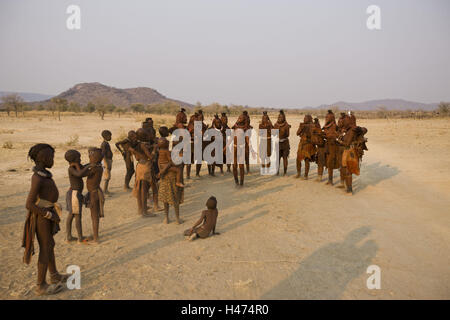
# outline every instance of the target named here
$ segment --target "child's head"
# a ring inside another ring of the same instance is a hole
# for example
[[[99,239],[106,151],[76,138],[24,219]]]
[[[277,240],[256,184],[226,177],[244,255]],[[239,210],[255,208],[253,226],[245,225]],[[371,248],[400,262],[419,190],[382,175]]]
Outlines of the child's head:
[[[42,143],[39,143],[30,148],[28,153],[28,157],[34,162],[38,165],[42,165],[46,168],[50,168],[53,166],[54,162],[54,154],[55,150],[51,145]]]
[[[214,209],[216,209],[217,205],[217,201],[215,197],[213,196],[212,196],[207,200],[206,204],[207,208],[211,210]]]
[[[161,126],[158,131],[159,131],[161,137],[168,137],[169,135],[169,131],[167,127],[165,126]]]
[[[92,147],[88,149],[89,159],[91,164],[96,164],[101,162],[103,158],[102,151],[100,148]]]
[[[81,161],[81,154],[76,150],[71,149],[66,152],[64,156],[66,160],[70,163],[80,163]]]
[[[142,128],[141,128],[136,131],[137,139],[142,142],[148,142],[149,140],[149,138],[146,130]]]
[[[110,141],[112,136],[112,133],[108,130],[103,130],[101,134],[103,138],[107,141]]]
[[[136,142],[137,140],[137,136],[135,131],[134,130],[130,130],[132,131],[129,131],[127,136],[130,141],[132,142]]]

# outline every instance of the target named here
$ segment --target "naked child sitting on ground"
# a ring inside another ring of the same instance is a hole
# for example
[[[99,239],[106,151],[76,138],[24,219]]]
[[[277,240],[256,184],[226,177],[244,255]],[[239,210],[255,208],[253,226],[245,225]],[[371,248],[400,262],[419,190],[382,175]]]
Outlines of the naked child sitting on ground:
[[[215,197],[211,196],[206,203],[207,210],[202,211],[200,219],[195,223],[193,227],[189,229],[184,231],[184,235],[191,241],[197,238],[206,238],[211,235],[216,235],[220,234],[215,231],[216,227],[217,220],[218,214],[217,205],[217,201]]]

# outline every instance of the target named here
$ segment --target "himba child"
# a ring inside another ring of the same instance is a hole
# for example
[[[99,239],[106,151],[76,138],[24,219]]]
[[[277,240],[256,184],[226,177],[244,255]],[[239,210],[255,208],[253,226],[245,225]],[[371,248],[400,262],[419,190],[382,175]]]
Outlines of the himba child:
[[[127,191],[131,190],[129,184],[131,179],[135,172],[134,166],[133,155],[129,148],[131,147],[135,147],[137,143],[137,136],[134,130],[129,131],[126,139],[119,141],[115,144],[117,149],[120,151],[124,159],[126,167],[126,173],[124,183],[124,190]]]
[[[28,211],[27,218],[25,224],[22,245],[25,249],[23,259],[24,263],[29,264],[34,253],[34,239],[36,234],[39,245],[39,252],[37,276],[37,286],[36,291],[37,295],[54,294],[63,290],[63,284],[69,276],[58,273],[56,266],[54,251],[55,242],[54,235],[60,230],[59,225],[61,213],[61,208],[57,203],[59,196],[59,192],[52,177],[51,171],[46,170],[53,166],[54,162],[54,148],[47,144],[41,143],[29,148],[28,157],[36,164],[33,168],[34,173],[31,179],[31,188],[26,201],[26,207]],[[46,281],[47,268],[50,273],[50,286]]]
[[[105,201],[103,192],[100,187],[103,171],[102,164],[101,164],[103,157],[102,149],[92,147],[88,149],[90,163],[90,167],[86,182],[88,192],[85,198],[86,207],[90,207],[91,214],[93,233],[92,239],[95,243],[99,243],[99,221],[101,217],[104,217],[104,201]]]
[[[166,137],[169,135],[169,130],[166,126],[162,126],[158,129],[161,136],[158,140],[158,144],[159,154],[158,163],[159,171],[158,178],[165,175],[169,172],[173,172],[176,173],[176,186],[179,187],[184,188],[184,184],[182,182],[182,167],[173,163],[171,157],[171,153],[169,150],[169,141]]]
[[[156,133],[156,131],[153,126],[154,126],[153,119],[151,118],[146,118],[144,122],[142,124],[142,129],[144,129],[147,133],[148,139],[149,139],[148,143],[151,145],[156,144],[157,140]],[[157,153],[156,151],[155,156],[152,160],[152,173],[154,180],[157,180],[156,176],[159,172],[158,164],[157,159],[158,161],[158,151]]]
[[[104,165],[105,169],[104,172],[104,188],[103,190],[105,194],[109,195],[108,187],[110,179],[111,179],[111,174],[113,158],[113,154],[109,143],[110,140],[111,142],[112,134],[109,130],[103,130],[101,134],[104,140],[101,145],[101,150],[103,157]]]
[[[217,235],[220,233],[215,232],[218,214],[217,205],[217,201],[215,197],[211,196],[206,203],[207,210],[202,211],[200,219],[195,223],[193,227],[189,229],[184,231],[184,235],[186,236],[189,241],[191,241],[197,238],[206,238],[211,235]]]
[[[160,180],[158,194],[158,200],[163,203],[164,207],[164,214],[165,216],[164,221],[165,225],[169,223],[169,209],[171,204],[174,208],[176,219],[176,224],[182,224],[183,220],[180,217],[180,205],[183,201],[184,197],[184,189],[177,186],[178,173],[179,175],[179,181],[182,185],[182,165],[179,166],[179,172],[171,171],[165,171],[166,166],[160,170],[165,173],[160,176]],[[165,141],[167,141],[168,131],[167,127],[161,127],[159,131],[161,136],[158,142],[161,147],[165,148]],[[163,157],[168,158],[171,163],[170,153],[166,152],[166,156]],[[168,144],[167,147],[168,150]]]
[[[68,150],[65,154],[65,158],[69,164],[68,172],[70,187],[66,195],[66,208],[69,213],[66,223],[66,238],[67,242],[78,240],[78,243],[83,243],[87,241],[82,234],[82,214],[83,194],[84,183],[82,178],[88,175],[90,166],[89,165],[83,166],[81,163],[81,154],[76,150]],[[72,222],[75,217],[75,225],[77,232],[78,238],[73,237],[71,232],[72,228]]]

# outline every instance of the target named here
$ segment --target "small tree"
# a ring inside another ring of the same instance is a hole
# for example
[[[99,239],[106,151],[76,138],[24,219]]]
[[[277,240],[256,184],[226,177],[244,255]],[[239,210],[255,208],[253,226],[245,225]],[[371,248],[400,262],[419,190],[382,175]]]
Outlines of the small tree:
[[[138,103],[134,103],[136,104],[131,105],[131,109],[133,112],[140,113],[144,112],[145,109],[143,104]]]
[[[107,111],[108,111],[108,107],[110,104],[109,100],[105,97],[97,97],[94,102],[96,107],[95,107],[102,120],[104,120],[104,116]]]
[[[107,112],[113,113],[116,108],[117,107],[113,104],[108,104],[107,107]]]
[[[83,111],[84,109],[84,112],[93,113],[96,109],[95,105],[91,102],[90,102],[84,107]]]
[[[120,119],[121,114],[125,113],[124,112],[124,109],[123,109],[119,107],[118,106],[115,110],[115,112],[117,112]]]
[[[96,109],[101,118],[101,120],[104,120],[104,116],[107,110],[106,106],[102,105],[98,105],[97,104]]]
[[[438,107],[439,114],[442,115],[446,116],[447,115],[450,113],[450,103],[442,102],[441,102]]]
[[[81,108],[79,104],[75,102],[70,102],[67,109],[68,111],[78,113],[81,111]]]
[[[9,114],[10,110],[14,110],[17,118],[19,110],[23,107],[23,99],[17,94],[11,94],[1,97],[1,99],[7,110],[9,116]]]
[[[33,108],[29,105],[25,104],[22,106],[22,115],[25,116],[25,111],[31,111],[32,109]]]
[[[58,112],[58,120],[61,121],[61,111],[63,111],[67,110],[67,100],[62,98],[56,98],[56,97],[51,99],[51,103],[55,106]]]

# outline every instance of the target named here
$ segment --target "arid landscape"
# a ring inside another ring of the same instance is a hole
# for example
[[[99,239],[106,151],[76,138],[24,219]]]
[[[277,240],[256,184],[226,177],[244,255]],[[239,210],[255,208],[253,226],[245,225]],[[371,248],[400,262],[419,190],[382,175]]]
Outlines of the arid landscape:
[[[171,208],[172,223],[164,226],[161,212],[154,218],[142,218],[137,215],[135,199],[123,189],[125,166],[121,156],[115,148],[111,185],[112,196],[106,199],[105,218],[101,220],[99,245],[68,244],[64,240],[64,218],[61,231],[56,236],[56,258],[59,269],[64,273],[68,265],[78,265],[81,269],[81,290],[64,290],[58,295],[39,299],[381,299],[450,299],[450,118],[439,118],[426,120],[398,119],[360,120],[357,125],[367,127],[368,149],[362,161],[361,175],[355,179],[353,196],[348,196],[340,189],[316,182],[316,166],[312,164],[310,181],[295,179],[295,159],[298,142],[295,132],[303,117],[290,115],[287,111],[287,119],[291,126],[291,147],[288,177],[260,176],[257,166],[252,166],[252,173],[246,177],[244,188],[236,188],[231,173],[209,177],[204,164],[200,179],[188,180],[181,212],[185,224],[175,225]],[[96,115],[81,114],[62,117],[60,121],[46,113],[34,112],[19,118],[0,116],[0,299],[37,299],[35,292],[37,254],[27,266],[22,261],[21,237],[26,214],[25,201],[29,190],[32,164],[27,158],[28,149],[35,143],[46,142],[56,147],[55,164],[51,170],[60,192],[60,204],[65,203],[65,194],[68,188],[67,164],[63,156],[66,150],[74,148],[82,152],[82,161],[87,162],[87,147],[101,144],[100,132],[104,129],[112,130],[113,142],[124,137],[129,130],[138,128],[144,116],[128,115],[106,115],[103,121]],[[221,234],[204,240],[186,241],[181,233],[198,219],[207,199],[211,195],[217,196],[219,213],[217,230]],[[378,265],[381,269],[381,290],[369,290],[366,285],[369,265]],[[173,124],[175,116],[145,115],[153,117],[156,126]],[[91,234],[90,211],[83,209],[83,226],[85,234]],[[256,125],[261,117],[252,116],[252,126]],[[277,114],[270,114],[273,121]],[[211,117],[204,121],[211,124]]]

